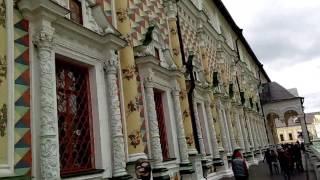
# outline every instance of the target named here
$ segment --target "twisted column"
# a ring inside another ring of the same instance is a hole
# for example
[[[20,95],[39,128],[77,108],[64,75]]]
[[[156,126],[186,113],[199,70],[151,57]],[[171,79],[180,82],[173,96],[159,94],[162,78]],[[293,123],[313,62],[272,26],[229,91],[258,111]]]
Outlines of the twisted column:
[[[48,180],[53,180],[60,179],[59,149],[58,130],[57,104],[56,87],[55,61],[53,47],[53,39],[54,29],[49,26],[44,26],[38,31],[34,37],[34,43],[37,48],[37,54],[39,62],[40,80],[39,78],[40,90],[40,148],[39,152],[40,156],[40,173],[41,179]]]
[[[105,63],[105,75],[107,91],[107,96],[109,101],[108,106],[109,104],[109,117],[111,122],[112,146],[113,154],[112,152],[113,158],[113,167],[112,171],[113,177],[123,176],[127,175],[126,169],[126,165],[124,143],[124,138],[121,119],[120,105],[118,93],[117,79],[117,75],[118,65],[117,56],[112,51],[109,58]]]
[[[176,118],[177,133],[180,156],[181,162],[183,164],[191,163],[189,161],[188,149],[186,140],[185,133],[183,125],[183,120],[181,112],[180,101],[180,91],[178,88],[174,88],[172,91],[173,99],[175,106],[174,106]]]

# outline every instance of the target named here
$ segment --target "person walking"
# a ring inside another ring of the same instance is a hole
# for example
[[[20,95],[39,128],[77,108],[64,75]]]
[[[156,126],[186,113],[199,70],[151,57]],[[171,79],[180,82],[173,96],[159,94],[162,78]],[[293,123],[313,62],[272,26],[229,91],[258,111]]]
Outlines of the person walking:
[[[232,168],[234,175],[235,179],[238,180],[248,180],[249,175],[248,168],[246,162],[241,153],[240,150],[235,150],[232,156]]]
[[[272,163],[271,152],[269,148],[268,148],[265,153],[264,159],[263,162],[266,160],[267,164],[268,164],[269,170],[271,177],[273,174]]]
[[[284,180],[289,180],[291,179],[290,168],[290,163],[291,165],[289,154],[287,147],[283,147],[286,149],[280,148],[280,149],[278,153],[278,157],[279,159],[280,165],[284,178]]]
[[[271,162],[276,174],[279,175],[280,174],[278,162],[278,157],[275,151],[273,150],[271,150]]]

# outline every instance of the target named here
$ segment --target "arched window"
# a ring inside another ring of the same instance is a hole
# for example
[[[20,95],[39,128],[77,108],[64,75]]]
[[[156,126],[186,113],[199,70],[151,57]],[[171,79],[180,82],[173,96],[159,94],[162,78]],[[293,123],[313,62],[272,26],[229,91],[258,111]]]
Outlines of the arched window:
[[[80,1],[78,0],[69,0],[70,17],[71,20],[79,24],[83,24],[82,11],[82,6]]]

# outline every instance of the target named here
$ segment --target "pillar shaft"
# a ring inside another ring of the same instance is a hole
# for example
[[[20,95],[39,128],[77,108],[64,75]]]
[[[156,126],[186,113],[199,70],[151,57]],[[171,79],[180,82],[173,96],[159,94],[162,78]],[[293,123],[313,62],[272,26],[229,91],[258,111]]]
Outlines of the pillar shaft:
[[[224,112],[221,106],[221,102],[219,102],[220,106],[219,105],[220,109],[218,110],[219,116],[219,118],[218,118],[220,122],[221,128],[220,126],[221,130],[220,128],[221,133],[221,137],[224,150],[230,153],[231,153],[231,151],[229,147],[229,144],[227,138],[227,130],[226,132],[227,127],[224,121],[225,121],[224,114]]]
[[[236,117],[235,121],[237,130],[238,130],[238,136],[237,136],[239,143],[239,147],[240,145],[241,149],[245,149],[243,132],[244,130],[241,126],[241,116],[239,110],[237,109],[242,107],[238,107],[236,108],[235,109]]]
[[[234,130],[232,124],[230,108],[230,105],[227,105],[228,108],[226,110],[226,118],[229,134],[231,143],[232,149],[233,150],[237,148],[239,146],[237,146],[234,134]]]
[[[137,77],[133,49],[131,33],[131,27],[129,18],[128,13],[128,0],[115,0],[115,5],[117,17],[117,29],[128,42],[128,46],[124,48],[119,51],[121,71],[122,73],[122,86],[125,93],[123,98],[125,110],[126,118],[126,128],[128,136],[127,139],[127,143],[129,156],[135,154],[139,154],[144,153],[145,145],[142,139],[141,135],[140,128],[142,124],[140,117],[140,111],[138,103],[139,98]],[[135,137],[135,139],[131,139],[128,137]]]
[[[176,16],[177,12],[177,8],[175,3],[171,1],[167,1],[166,3],[166,7],[169,27],[169,36],[170,42],[171,52],[173,56],[173,60],[178,70],[182,72],[183,66],[182,59],[182,55],[180,49],[180,44],[177,27],[177,21]],[[189,110],[189,104],[187,96],[187,92],[185,79],[186,78],[182,75],[177,78],[178,83],[180,87],[180,104],[183,120],[183,125],[187,142],[189,151],[189,153],[196,153],[193,132],[191,118]]]
[[[203,157],[207,155],[206,154],[204,143],[203,137],[201,129],[202,129],[201,126],[199,117],[199,113],[197,107],[197,103],[195,102],[193,102],[194,113],[196,122],[196,125],[198,138],[200,149],[200,153]]]
[[[145,89],[146,96],[146,100],[148,112],[149,130],[150,135],[151,151],[151,156],[153,160],[154,166],[154,168],[160,168],[164,165],[162,165],[162,159],[163,161],[160,139],[159,129],[157,117],[155,104],[154,97],[154,86],[151,77],[147,77],[145,80],[145,85],[146,91]]]
[[[175,106],[174,105],[175,110],[177,131],[178,143],[179,147],[179,151],[180,155],[181,163],[185,163],[185,164],[189,163],[189,159],[187,143],[186,141],[184,128],[183,125],[183,120],[181,112],[180,101],[179,96],[180,98],[180,93],[179,89],[173,89],[172,93]]]
[[[107,95],[109,102],[108,101],[109,109],[109,116],[111,124],[112,143],[113,165],[112,173],[113,177],[115,177],[127,175],[126,168],[126,164],[124,144],[124,139],[122,126],[119,97],[118,94],[117,78],[118,62],[117,57],[114,52],[110,52],[110,56],[105,63],[105,74],[107,91]]]
[[[244,143],[245,147],[245,151],[248,152],[250,151],[250,139],[248,127],[246,127],[246,118],[244,114],[243,108],[242,107],[240,111],[241,115],[240,123],[243,134]]]
[[[40,79],[40,144],[39,154],[40,160],[40,171],[41,179],[48,180],[48,179],[53,180],[60,179],[59,151],[58,128],[57,106],[56,87],[55,61],[54,57],[53,46],[53,39],[54,29],[50,27],[43,26],[34,38],[34,42],[37,46],[39,63]],[[46,21],[41,24],[48,24]]]
[[[208,118],[208,122],[210,134],[209,138],[210,138],[212,145],[213,154],[213,158],[219,158],[220,156],[218,147],[218,143],[216,138],[216,134],[214,125],[213,118],[210,106],[211,103],[210,102],[206,102],[205,107],[206,113]]]

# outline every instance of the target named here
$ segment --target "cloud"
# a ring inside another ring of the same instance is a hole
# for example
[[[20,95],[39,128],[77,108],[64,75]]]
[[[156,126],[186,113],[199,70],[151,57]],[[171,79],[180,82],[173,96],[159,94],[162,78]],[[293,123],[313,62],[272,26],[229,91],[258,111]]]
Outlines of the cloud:
[[[316,83],[317,78],[320,77],[320,52],[318,49],[320,46],[320,23],[318,23],[320,18],[320,0],[309,0],[305,1],[297,0],[254,0],[223,0],[227,8],[239,26],[244,29],[244,34],[258,58],[263,63],[266,70],[271,79],[278,82],[286,88],[298,87],[299,95],[305,97],[305,102],[306,112],[320,111],[320,83]]]

